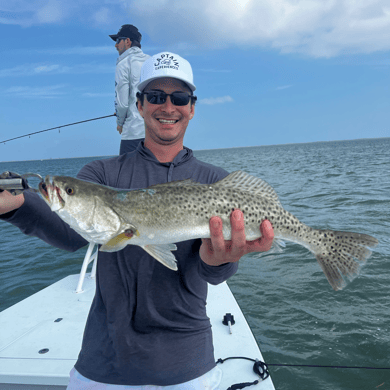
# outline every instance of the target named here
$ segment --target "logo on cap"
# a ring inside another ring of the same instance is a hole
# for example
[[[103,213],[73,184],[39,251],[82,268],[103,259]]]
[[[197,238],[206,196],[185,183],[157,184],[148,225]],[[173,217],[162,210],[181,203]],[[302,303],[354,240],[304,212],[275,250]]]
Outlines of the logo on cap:
[[[174,58],[174,56],[167,54],[161,54],[160,58],[156,58],[157,63],[156,61],[154,64],[155,68],[155,70],[167,68],[177,70],[179,69],[179,64],[178,60]]]

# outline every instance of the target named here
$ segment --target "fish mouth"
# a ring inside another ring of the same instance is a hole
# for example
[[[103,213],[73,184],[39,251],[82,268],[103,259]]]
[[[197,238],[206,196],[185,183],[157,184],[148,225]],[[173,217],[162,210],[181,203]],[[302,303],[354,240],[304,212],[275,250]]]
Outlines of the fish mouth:
[[[39,182],[39,190],[41,194],[46,201],[50,206],[53,211],[57,210],[65,206],[65,202],[61,195],[61,191],[59,187],[54,184],[54,178],[51,183],[51,179],[50,176],[46,176],[45,181]],[[55,197],[56,194],[56,199]]]
[[[38,187],[41,194],[47,201],[51,201],[50,200],[47,187],[45,181],[44,183],[43,181],[39,183]]]
[[[65,206],[65,202],[63,198],[62,198],[60,194],[60,190],[58,186],[57,188],[55,185],[55,189],[59,202],[63,208]]]

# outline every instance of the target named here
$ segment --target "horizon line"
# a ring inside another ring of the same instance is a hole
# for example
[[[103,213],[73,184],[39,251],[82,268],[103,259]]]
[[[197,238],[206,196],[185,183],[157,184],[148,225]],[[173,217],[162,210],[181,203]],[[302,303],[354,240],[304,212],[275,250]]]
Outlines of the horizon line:
[[[312,144],[317,143],[340,142],[360,141],[365,140],[375,140],[390,139],[390,137],[376,137],[374,138],[359,138],[353,139],[335,140],[321,141],[299,142],[294,143],[274,144],[254,145],[244,146],[240,146],[220,148],[202,149],[191,149],[195,152],[207,151],[229,149],[234,149],[256,147],[278,146],[295,145]],[[87,156],[65,157],[47,158],[43,159],[23,160],[18,160],[0,161],[0,163],[23,162],[44,161],[66,159],[89,158],[111,157],[115,157],[119,155],[100,155],[98,156]]]

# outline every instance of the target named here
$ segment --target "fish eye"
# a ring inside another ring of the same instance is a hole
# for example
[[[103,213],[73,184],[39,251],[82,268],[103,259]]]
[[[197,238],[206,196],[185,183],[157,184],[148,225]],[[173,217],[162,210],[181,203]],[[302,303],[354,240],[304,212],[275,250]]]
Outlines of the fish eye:
[[[74,193],[74,189],[70,187],[67,187],[65,190],[68,195],[73,195]]]

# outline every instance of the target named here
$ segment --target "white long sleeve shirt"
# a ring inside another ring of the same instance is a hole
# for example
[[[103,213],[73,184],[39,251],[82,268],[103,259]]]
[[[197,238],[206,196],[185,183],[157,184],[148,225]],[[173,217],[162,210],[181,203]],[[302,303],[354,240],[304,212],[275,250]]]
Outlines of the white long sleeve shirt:
[[[131,47],[119,56],[117,60],[115,76],[115,108],[117,119],[117,125],[123,127],[121,136],[122,140],[129,140],[143,138],[145,137],[144,121],[137,110],[136,103],[136,99],[137,85],[139,84],[141,68],[144,61],[150,56],[143,53],[141,49],[137,47]]]

